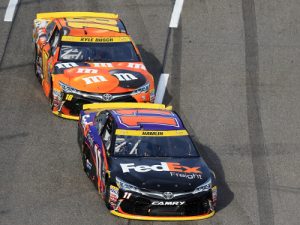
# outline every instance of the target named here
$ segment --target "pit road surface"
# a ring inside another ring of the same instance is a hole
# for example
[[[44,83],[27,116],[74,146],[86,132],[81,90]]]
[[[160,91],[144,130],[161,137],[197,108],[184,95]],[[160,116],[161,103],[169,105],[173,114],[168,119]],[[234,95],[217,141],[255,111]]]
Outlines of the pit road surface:
[[[101,224],[111,225],[120,224],[207,224],[294,225],[299,224],[300,180],[300,100],[300,0],[185,0],[179,27],[171,33],[168,55],[165,71],[171,74],[164,103],[171,103],[181,115],[195,137],[198,146],[202,148],[202,155],[215,171],[219,182],[219,194],[218,211],[214,217],[208,220],[187,222],[151,222],[131,221],[111,216],[91,183],[82,171],[79,150],[76,141],[76,122],[61,119],[51,114],[49,105],[33,72],[32,35],[32,22],[36,13],[51,11],[105,11],[119,13],[130,33],[142,52],[147,68],[158,78],[160,72],[168,26],[174,2],[165,0],[88,1],[76,0],[21,0],[12,23],[2,21],[9,0],[1,0],[0,5],[0,128],[0,182],[0,225]]]

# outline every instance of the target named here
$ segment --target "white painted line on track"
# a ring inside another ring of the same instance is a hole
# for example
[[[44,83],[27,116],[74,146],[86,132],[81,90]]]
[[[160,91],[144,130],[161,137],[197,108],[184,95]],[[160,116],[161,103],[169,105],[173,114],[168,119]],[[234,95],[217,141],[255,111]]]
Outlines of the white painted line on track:
[[[13,18],[14,18],[15,10],[18,4],[18,1],[20,0],[10,0],[7,8],[6,11],[4,19],[4,21],[8,22],[12,22]]]
[[[162,73],[159,80],[158,84],[157,89],[155,100],[155,103],[160,104],[162,104],[165,93],[165,92],[167,85],[169,76],[170,75],[166,73]]]
[[[171,28],[177,28],[178,26],[179,21],[180,17],[180,16],[184,2],[184,0],[176,0],[176,2],[175,2],[171,18],[169,26]]]

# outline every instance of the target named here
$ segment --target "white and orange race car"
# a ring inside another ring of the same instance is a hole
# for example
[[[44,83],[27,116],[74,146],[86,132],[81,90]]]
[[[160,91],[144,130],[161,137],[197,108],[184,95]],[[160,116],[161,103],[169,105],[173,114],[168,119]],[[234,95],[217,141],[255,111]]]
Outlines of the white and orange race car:
[[[42,85],[45,95],[49,98],[51,107],[53,113],[59,116],[70,119],[78,119],[78,115],[84,104],[96,102],[154,102],[155,94],[154,80],[152,75],[148,71],[143,63],[138,49],[127,32],[124,24],[119,18],[117,14],[109,13],[77,12],[56,12],[52,13],[39,13],[34,21],[33,38],[35,50],[35,60],[34,62],[35,72]]]

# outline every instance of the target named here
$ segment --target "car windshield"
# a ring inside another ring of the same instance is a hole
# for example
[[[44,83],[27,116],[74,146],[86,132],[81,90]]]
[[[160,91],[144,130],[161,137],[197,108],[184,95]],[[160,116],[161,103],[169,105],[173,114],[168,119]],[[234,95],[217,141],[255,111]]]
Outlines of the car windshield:
[[[136,52],[131,42],[102,43],[97,43],[75,42],[62,42],[61,47],[59,58],[60,61],[64,61],[87,62],[136,62],[140,61],[139,57]]]
[[[162,137],[156,136],[131,136],[117,135],[115,143],[114,156],[119,156],[142,157],[194,157],[199,156],[198,152],[195,148],[189,136],[166,136]]]

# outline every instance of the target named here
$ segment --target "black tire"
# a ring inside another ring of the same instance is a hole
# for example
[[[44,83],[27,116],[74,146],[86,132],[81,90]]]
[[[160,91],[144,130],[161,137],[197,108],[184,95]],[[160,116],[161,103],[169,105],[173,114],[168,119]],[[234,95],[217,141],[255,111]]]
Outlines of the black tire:
[[[53,100],[53,89],[52,78],[51,80],[51,85],[50,90],[49,97],[50,107],[52,111],[53,109],[53,105],[54,107]]]
[[[80,126],[78,123],[77,130],[77,140],[80,150],[81,156],[82,154],[84,142],[83,139],[83,134]]]
[[[93,183],[96,189],[98,189],[98,181],[96,173],[96,168],[94,163],[91,157],[88,147],[84,144],[83,145],[81,149],[82,162],[83,168],[83,169],[86,174],[90,179]],[[88,169],[87,166],[87,159],[92,165],[92,169]]]
[[[107,176],[105,179],[105,199],[104,197],[106,207],[110,210],[112,209],[112,208],[109,202],[110,194],[110,182]]]
[[[37,47],[35,43],[34,52],[34,71],[35,75],[40,83],[42,83],[41,77],[40,76],[37,71],[37,65],[39,58],[38,59]]]
[[[87,169],[86,164],[87,155],[86,154],[86,150],[83,144],[80,149],[81,156],[82,160],[82,164],[84,172],[86,173]]]

